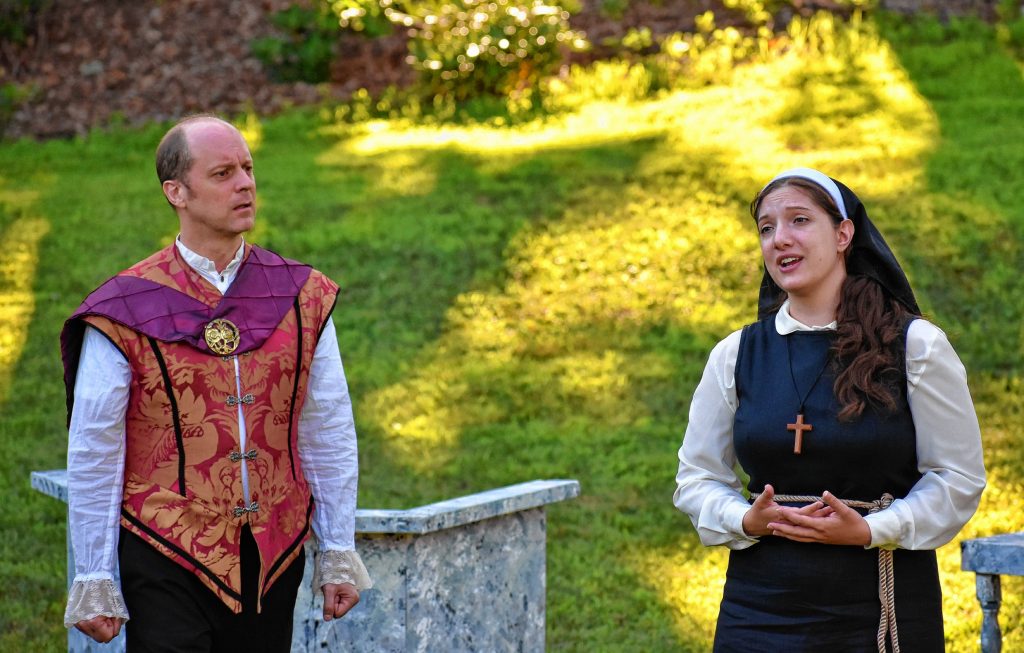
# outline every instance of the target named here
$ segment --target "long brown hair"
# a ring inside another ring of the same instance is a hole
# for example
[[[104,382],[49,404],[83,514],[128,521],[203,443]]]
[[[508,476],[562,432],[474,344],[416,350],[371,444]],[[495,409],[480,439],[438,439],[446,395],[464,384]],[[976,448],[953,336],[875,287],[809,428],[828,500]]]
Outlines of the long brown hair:
[[[830,350],[835,380],[833,390],[840,407],[838,419],[844,422],[856,421],[869,405],[886,412],[895,411],[902,393],[901,385],[905,383],[905,367],[903,329],[911,313],[872,278],[860,275],[848,275],[842,284],[836,318],[837,333]],[[786,177],[772,182],[761,191],[751,204],[751,213],[756,221],[759,208],[766,196],[782,186],[796,186],[829,215],[836,227],[844,220],[832,197],[816,183],[799,177]],[[786,295],[782,292],[779,302],[780,307]]]
[[[893,412],[899,407],[897,401],[902,396],[901,387],[905,382],[905,346],[902,333],[910,313],[874,280],[867,276],[851,275],[846,278],[842,286],[837,314],[837,334],[830,351],[835,374],[834,391],[840,405],[839,420],[848,422],[858,419],[869,404],[886,412]]]

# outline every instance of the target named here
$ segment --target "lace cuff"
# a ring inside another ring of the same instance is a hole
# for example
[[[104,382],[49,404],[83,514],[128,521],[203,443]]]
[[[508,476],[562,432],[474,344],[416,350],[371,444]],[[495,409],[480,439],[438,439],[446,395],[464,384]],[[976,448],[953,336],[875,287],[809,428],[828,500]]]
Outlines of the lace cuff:
[[[99,616],[117,617],[127,621],[129,617],[120,589],[112,579],[89,579],[91,580],[75,581],[70,589],[64,619],[64,626],[70,628],[79,622]]]
[[[352,584],[360,591],[371,588],[373,584],[366,569],[363,564],[359,555],[356,551],[347,551],[329,550],[318,553],[314,587],[318,589],[329,583],[335,584],[348,583]]]

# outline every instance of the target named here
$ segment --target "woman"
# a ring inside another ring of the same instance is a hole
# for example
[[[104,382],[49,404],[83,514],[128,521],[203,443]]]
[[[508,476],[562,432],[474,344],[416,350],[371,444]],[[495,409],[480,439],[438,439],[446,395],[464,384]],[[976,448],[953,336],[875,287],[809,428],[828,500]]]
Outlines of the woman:
[[[765,186],[752,203],[765,269],[757,322],[731,334],[714,348],[691,404],[689,422],[680,453],[674,504],[690,517],[704,545],[723,545],[732,550],[715,639],[715,651],[900,651],[943,651],[944,647],[940,589],[934,549],[950,541],[976,510],[985,482],[979,428],[962,365],[942,331],[923,319],[901,268],[855,194],[819,171],[803,168],[784,172]],[[749,477],[751,501],[743,497],[737,463]]]

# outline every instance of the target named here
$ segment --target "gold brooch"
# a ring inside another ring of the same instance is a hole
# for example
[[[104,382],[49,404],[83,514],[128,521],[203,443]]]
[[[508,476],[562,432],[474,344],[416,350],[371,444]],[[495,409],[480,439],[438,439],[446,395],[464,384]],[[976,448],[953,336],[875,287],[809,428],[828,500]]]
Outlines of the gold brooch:
[[[240,340],[238,328],[231,321],[224,319],[215,319],[206,325],[204,331],[204,338],[211,351],[220,355],[226,355],[230,354],[236,350]]]

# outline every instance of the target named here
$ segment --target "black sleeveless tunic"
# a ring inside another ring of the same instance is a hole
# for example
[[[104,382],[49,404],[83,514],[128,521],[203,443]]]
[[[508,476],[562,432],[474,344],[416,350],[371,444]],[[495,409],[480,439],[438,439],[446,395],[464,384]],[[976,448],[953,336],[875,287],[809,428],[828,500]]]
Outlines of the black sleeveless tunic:
[[[826,489],[839,498],[872,501],[887,493],[903,498],[921,475],[917,468],[915,430],[906,397],[906,382],[901,384],[900,408],[893,415],[867,409],[861,419],[849,424],[837,420],[838,405],[832,389],[834,376],[827,366],[815,386],[810,387],[826,363],[834,332],[795,332],[786,336],[777,334],[774,314],[743,329],[735,371],[738,406],[735,418],[734,445],[740,465],[750,477],[748,488],[753,494],[771,483],[777,494],[821,495]],[[720,653],[762,651],[855,653],[877,651],[876,638],[881,607],[878,595],[878,549],[797,542],[767,535],[748,549],[731,551],[724,594],[718,620],[714,650]],[[944,651],[940,590],[935,551],[898,550],[894,557],[897,625],[901,650],[919,652]],[[806,392],[805,421],[814,427],[803,435],[802,454],[793,454],[794,434],[786,425],[795,422],[800,401]]]

